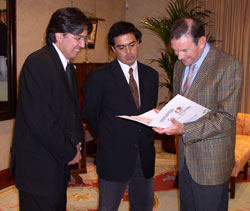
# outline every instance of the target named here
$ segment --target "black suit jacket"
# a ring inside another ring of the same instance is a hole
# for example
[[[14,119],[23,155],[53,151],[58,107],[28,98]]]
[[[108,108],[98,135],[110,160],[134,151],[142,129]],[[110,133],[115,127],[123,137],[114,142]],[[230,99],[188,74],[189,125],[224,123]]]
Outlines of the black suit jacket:
[[[7,32],[7,25],[6,25],[2,22],[0,20],[0,56],[4,56],[7,57],[7,37],[8,39],[7,35],[8,37]]]
[[[75,157],[76,153],[76,149],[75,145],[79,142],[83,141],[83,128],[81,119],[79,101],[72,96],[74,94],[70,90],[64,69],[60,59],[54,47],[49,45],[31,54],[24,63],[20,77],[19,90],[19,95],[13,141],[11,163],[11,175],[15,168],[15,182],[18,189],[28,192],[49,197],[55,197],[66,185],[70,175],[70,170],[67,163]],[[75,91],[77,92],[76,78],[74,78]]]
[[[114,61],[95,70],[90,73],[84,85],[84,92],[85,94],[83,112],[88,124],[92,127],[98,138],[97,161],[97,170],[98,176],[104,179],[112,181],[127,181],[132,175],[135,169],[138,148],[141,158],[144,176],[150,179],[154,174],[155,153],[154,146],[154,135],[151,128],[135,122],[115,117],[118,115],[138,115],[156,107],[158,92],[158,73],[150,67],[142,64],[138,62],[138,70],[141,105],[139,111],[137,109],[124,74],[116,58]]]

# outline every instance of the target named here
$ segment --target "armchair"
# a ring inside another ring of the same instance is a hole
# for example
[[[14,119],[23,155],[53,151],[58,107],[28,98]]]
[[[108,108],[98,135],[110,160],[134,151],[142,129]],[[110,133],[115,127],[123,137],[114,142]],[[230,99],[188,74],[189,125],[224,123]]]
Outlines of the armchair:
[[[230,190],[229,188],[230,194],[230,198],[234,198],[235,196],[235,187],[236,177],[237,177],[239,173],[243,173],[243,179],[247,179],[248,173],[248,162],[250,158],[250,114],[242,113],[238,113],[236,123],[236,134],[235,155],[235,166],[233,169],[230,180]]]

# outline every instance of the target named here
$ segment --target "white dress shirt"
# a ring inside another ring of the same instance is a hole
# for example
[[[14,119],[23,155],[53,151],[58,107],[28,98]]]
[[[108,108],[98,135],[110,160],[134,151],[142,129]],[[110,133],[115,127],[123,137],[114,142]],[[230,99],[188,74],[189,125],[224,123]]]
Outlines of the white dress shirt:
[[[138,68],[137,59],[132,66],[128,66],[128,65],[123,63],[117,59],[120,65],[126,79],[129,85],[129,80],[130,76],[129,73],[129,69],[132,68],[133,70],[133,75],[138,88],[139,100],[140,103],[140,92],[139,83]]]

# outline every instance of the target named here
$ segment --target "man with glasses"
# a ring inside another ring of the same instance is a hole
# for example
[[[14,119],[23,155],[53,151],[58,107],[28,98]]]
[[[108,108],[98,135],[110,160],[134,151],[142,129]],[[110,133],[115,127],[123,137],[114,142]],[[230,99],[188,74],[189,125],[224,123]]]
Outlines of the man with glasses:
[[[111,49],[115,54],[117,58],[110,63],[92,71],[89,75],[84,85],[85,98],[84,99],[84,116],[94,131],[98,138],[97,159],[97,167],[99,191],[99,211],[117,211],[121,200],[127,187],[130,201],[130,210],[137,211],[141,210],[146,211],[152,211],[154,200],[153,180],[155,159],[154,136],[152,129],[139,123],[115,117],[118,115],[139,115],[154,108],[157,104],[158,90],[158,73],[150,67],[143,64],[137,61],[141,39],[141,33],[132,23],[124,22],[118,22],[111,27],[108,36],[108,43]]]
[[[66,193],[67,185],[70,178],[70,165],[78,163],[81,158],[81,149],[84,145],[83,128],[81,119],[76,77],[74,67],[69,61],[77,56],[81,49],[85,47],[85,38],[92,30],[92,24],[78,8],[63,8],[56,11],[52,16],[46,31],[46,46],[28,56],[23,66],[20,77],[19,90],[19,98],[17,106],[16,120],[13,141],[11,163],[11,173],[15,171],[15,182],[19,192],[20,211],[65,211],[67,198]]]

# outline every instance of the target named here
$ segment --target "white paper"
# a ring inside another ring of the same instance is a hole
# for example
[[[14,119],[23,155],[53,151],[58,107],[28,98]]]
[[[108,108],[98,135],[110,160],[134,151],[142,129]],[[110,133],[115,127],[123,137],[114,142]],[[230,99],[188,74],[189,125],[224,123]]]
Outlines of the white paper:
[[[128,116],[124,115],[118,116],[117,117],[123,118],[134,121],[144,124],[148,126],[155,127],[166,128],[172,125],[172,122],[169,120],[173,117],[178,121],[182,123],[185,123],[194,121],[198,119],[208,113],[210,110],[184,97],[180,95],[177,95],[162,108],[159,113],[157,113],[153,110],[151,110],[143,114],[136,116]]]
[[[151,110],[147,112],[137,116],[131,116],[121,115],[116,117],[118,117],[130,120],[136,121],[149,126],[150,124],[157,115],[157,112],[153,111],[155,110]]]

